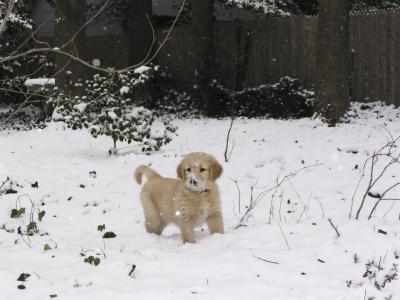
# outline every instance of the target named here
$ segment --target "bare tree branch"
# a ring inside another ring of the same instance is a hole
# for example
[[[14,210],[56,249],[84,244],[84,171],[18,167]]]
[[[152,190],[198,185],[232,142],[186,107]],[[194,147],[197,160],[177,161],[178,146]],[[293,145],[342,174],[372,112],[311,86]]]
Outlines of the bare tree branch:
[[[1,21],[0,28],[0,35],[2,35],[6,29],[7,28],[7,24],[10,19],[11,15],[16,3],[16,0],[8,0],[8,4],[6,12],[2,22]]]
[[[87,67],[96,71],[107,73],[125,73],[131,71],[136,68],[150,63],[154,60],[165,44],[169,39],[183,10],[186,0],[184,0],[180,9],[166,35],[160,44],[155,51],[153,55],[151,55],[154,46],[155,36],[155,32],[153,26],[148,18],[152,30],[153,36],[153,41],[147,54],[143,60],[137,64],[132,65],[121,69],[104,68],[93,65],[83,60],[77,56],[73,54],[67,52],[63,50],[68,43],[60,47],[42,47],[29,49],[25,51],[11,54],[5,57],[0,58],[0,64],[33,54],[40,53],[51,53],[65,56],[66,57]],[[91,22],[99,15],[101,11],[98,13],[82,26],[81,30]],[[76,37],[77,33],[75,33],[70,42]],[[7,20],[5,19],[2,24],[5,24]],[[104,9],[105,7],[104,5],[100,10]]]
[[[72,44],[77,36],[89,25],[103,12],[108,5],[110,1],[111,0],[107,0],[101,8],[88,20],[76,31],[69,41],[59,48],[63,49],[65,48],[70,44]]]

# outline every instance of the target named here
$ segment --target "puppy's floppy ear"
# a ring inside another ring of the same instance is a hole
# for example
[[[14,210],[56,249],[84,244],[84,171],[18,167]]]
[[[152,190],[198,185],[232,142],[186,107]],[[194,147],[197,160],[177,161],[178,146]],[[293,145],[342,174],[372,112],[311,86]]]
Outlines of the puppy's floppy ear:
[[[182,162],[177,166],[176,172],[177,170],[177,177],[181,179],[181,180],[185,180],[185,173]]]
[[[214,159],[212,159],[211,164],[210,171],[211,179],[214,181],[220,177],[223,171],[223,167]]]

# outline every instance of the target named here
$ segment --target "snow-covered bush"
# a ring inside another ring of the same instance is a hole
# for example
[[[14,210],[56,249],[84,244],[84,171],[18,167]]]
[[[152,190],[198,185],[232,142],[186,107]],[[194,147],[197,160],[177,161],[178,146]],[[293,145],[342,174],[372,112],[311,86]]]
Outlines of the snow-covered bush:
[[[216,0],[222,3],[227,7],[237,7],[256,12],[263,13],[267,15],[278,16],[303,15],[314,15],[318,13],[318,0],[245,0]],[[394,8],[400,8],[400,0],[350,0],[350,6],[351,10],[368,10]],[[190,0],[187,3],[187,8],[185,11],[185,15],[190,15]],[[183,0],[175,0],[176,6],[180,6]]]
[[[55,105],[56,109],[54,115],[55,119],[64,121],[68,127],[74,130],[79,129],[86,128],[94,138],[102,135],[110,136],[114,143],[114,149],[117,141],[136,142],[140,144],[143,152],[155,151],[171,141],[171,134],[175,132],[176,128],[170,124],[169,120],[158,118],[157,114],[148,109],[137,105],[136,100],[138,87],[147,81],[151,75],[153,69],[149,67],[140,67],[131,72],[120,74],[112,73],[104,75],[95,75],[92,79],[75,83],[81,87],[83,92],[81,96],[69,97],[62,92],[57,92],[51,102]]]
[[[148,97],[139,97],[137,101],[139,105],[141,105],[158,113],[163,115],[167,114],[185,118],[197,117],[201,115],[200,110],[199,101],[196,101],[189,91],[179,90],[177,80],[169,70],[167,67],[159,67],[154,72],[151,79],[146,84],[146,88],[149,92]]]
[[[314,92],[305,88],[300,80],[285,76],[276,83],[272,84],[264,84],[257,87],[244,89],[240,91],[234,92],[225,89],[221,86],[215,83],[215,100],[220,102],[222,116],[268,117],[288,119],[289,118],[299,118],[312,116],[314,111]]]
[[[300,13],[297,4],[292,0],[220,0],[224,3],[229,7],[237,7],[251,10],[261,12],[268,15],[284,16],[288,16],[294,13]]]
[[[265,84],[252,88],[248,88],[238,91],[233,91],[226,88],[217,82],[212,82],[212,96],[218,109],[214,117],[228,117],[232,116],[255,117],[261,117],[284,118],[282,119],[309,117],[313,115],[314,111],[314,91],[305,88],[300,80],[285,76],[276,83],[270,84]],[[150,80],[146,84],[146,89],[150,93],[145,97],[141,97],[137,100],[137,104],[153,110],[162,115],[166,114],[186,118],[200,117],[202,115],[200,101],[196,96],[195,91],[188,89],[181,89],[177,88],[178,84],[173,74],[169,72],[167,68],[163,67],[156,71]]]
[[[353,0],[350,2],[352,9],[353,10],[355,11],[360,10],[381,9],[383,9],[400,8],[400,0]]]
[[[25,89],[24,84],[25,80],[32,74],[32,76],[37,76],[46,72],[50,69],[52,65],[45,55],[36,54],[32,55],[23,56],[17,59],[0,64],[0,87],[2,88],[0,95],[2,102],[14,102],[22,99],[23,94],[17,93],[11,91],[21,92]],[[0,36],[0,57],[8,56],[17,50],[23,51],[33,47],[32,42],[27,42],[33,33],[34,29],[33,22],[30,18],[28,8],[25,1],[21,0],[17,0],[13,11],[6,23],[6,30]],[[9,1],[0,0],[0,23],[4,22]]]

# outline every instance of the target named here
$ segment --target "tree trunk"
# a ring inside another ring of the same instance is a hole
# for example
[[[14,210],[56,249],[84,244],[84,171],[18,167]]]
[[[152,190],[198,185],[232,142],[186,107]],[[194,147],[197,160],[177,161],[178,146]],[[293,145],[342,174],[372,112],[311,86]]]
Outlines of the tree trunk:
[[[349,70],[350,62],[349,39],[349,0],[320,0],[318,23],[316,63],[316,100],[317,110],[331,125],[335,125],[345,113],[349,106]]]
[[[203,110],[209,117],[217,114],[219,105],[212,96],[212,89],[210,85],[213,79],[216,79],[215,55],[214,34],[214,18],[215,0],[195,0],[191,2],[192,8],[192,14],[193,44],[193,51],[195,62],[198,95],[200,99]]]
[[[86,14],[87,8],[86,1],[66,0],[56,2],[55,42],[57,47],[82,59],[85,60],[85,28],[72,40],[73,36],[78,32],[86,21]],[[79,94],[78,88],[70,84],[83,77],[85,70],[83,65],[62,55],[56,55],[56,85],[60,88],[65,89],[67,88],[66,92],[75,95]],[[61,47],[68,44],[65,48]]]
[[[152,15],[152,0],[141,0],[139,1],[133,1],[130,5],[130,15],[128,23],[128,27],[126,32],[129,34],[129,54],[130,52],[129,61],[129,65],[137,64],[143,61],[148,53],[150,49],[153,37],[151,27],[149,21]]]

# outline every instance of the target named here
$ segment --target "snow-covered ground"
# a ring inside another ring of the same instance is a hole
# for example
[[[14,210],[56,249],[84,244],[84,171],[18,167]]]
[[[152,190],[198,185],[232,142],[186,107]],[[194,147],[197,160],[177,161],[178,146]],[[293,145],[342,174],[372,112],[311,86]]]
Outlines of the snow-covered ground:
[[[366,158],[389,140],[389,132],[395,137],[400,136],[400,110],[383,107],[367,111],[358,110],[358,118],[334,128],[328,127],[318,120],[305,119],[289,121],[271,120],[236,120],[231,133],[230,160],[226,163],[223,156],[229,120],[177,120],[178,136],[160,152],[152,155],[136,154],[127,147],[120,156],[109,157],[107,151],[113,143],[106,138],[93,139],[87,132],[64,130],[61,123],[52,123],[46,129],[23,132],[0,132],[0,186],[7,176],[11,179],[3,186],[0,200],[0,299],[275,299],[400,299],[400,281],[396,276],[400,252],[400,204],[395,201],[383,201],[370,221],[366,219],[376,199],[368,196],[359,220],[353,219],[366,186],[363,180],[354,201],[353,216],[349,221],[351,200]],[[140,164],[149,164],[165,176],[176,177],[175,169],[183,154],[201,150],[213,154],[224,166],[224,174],[219,180],[226,231],[224,235],[209,235],[206,228],[196,232],[197,244],[182,244],[178,229],[170,225],[161,237],[145,233],[142,210],[138,196],[140,188],[133,180],[133,170]],[[373,193],[381,193],[393,182],[400,181],[400,170],[391,168]],[[244,226],[234,229],[245,212],[252,195],[257,202]],[[29,237],[18,235],[18,229],[25,231],[31,217],[37,224],[38,232]],[[27,210],[18,218],[11,218],[11,211],[23,207]],[[101,260],[97,266],[84,262],[90,255]],[[400,198],[400,189],[395,189],[386,198]],[[102,239],[105,231],[115,232],[116,238]],[[23,272],[31,275],[25,282],[16,280]],[[42,221],[38,220],[38,211],[45,211]],[[104,232],[98,231],[98,226],[105,224]],[[268,190],[278,183],[283,183],[276,189]],[[338,236],[329,219],[339,232]],[[5,190],[18,192],[5,194]],[[26,289],[17,289],[22,284]]]

